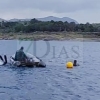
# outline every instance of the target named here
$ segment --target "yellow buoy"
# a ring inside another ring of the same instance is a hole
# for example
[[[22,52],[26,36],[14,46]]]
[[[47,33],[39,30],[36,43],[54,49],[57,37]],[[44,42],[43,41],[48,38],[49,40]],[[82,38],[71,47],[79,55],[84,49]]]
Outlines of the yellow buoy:
[[[73,68],[73,63],[71,62],[67,62],[66,67],[69,68]]]

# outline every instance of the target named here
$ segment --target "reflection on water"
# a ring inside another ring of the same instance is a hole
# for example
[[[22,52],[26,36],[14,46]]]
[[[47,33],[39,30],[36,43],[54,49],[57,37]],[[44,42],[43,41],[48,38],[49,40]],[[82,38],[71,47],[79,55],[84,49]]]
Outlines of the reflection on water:
[[[0,66],[0,100],[99,100],[100,96],[100,68],[99,66],[100,62],[99,57],[100,59],[100,52],[99,54],[100,49],[99,47],[100,43],[96,42],[83,42],[85,43],[79,42],[58,41],[52,41],[48,43],[50,43],[49,52],[46,56],[42,57],[46,52],[47,47],[45,42],[43,41],[38,41],[37,44],[37,52],[36,50],[37,56],[38,56],[46,62],[47,66],[46,68],[24,68],[22,67],[20,68],[8,66]],[[11,55],[18,49],[18,41],[1,41],[0,44],[0,50],[1,54],[6,54],[10,56]],[[78,60],[80,64],[81,65],[72,69],[67,69],[65,66],[66,61],[67,61],[75,59],[76,56]],[[79,56],[77,57],[77,53],[71,51],[73,46],[75,47],[75,50],[79,52]],[[30,53],[34,53],[34,48],[32,48],[36,46],[33,45],[29,51]],[[29,45],[29,43],[27,42],[23,42],[22,45]]]

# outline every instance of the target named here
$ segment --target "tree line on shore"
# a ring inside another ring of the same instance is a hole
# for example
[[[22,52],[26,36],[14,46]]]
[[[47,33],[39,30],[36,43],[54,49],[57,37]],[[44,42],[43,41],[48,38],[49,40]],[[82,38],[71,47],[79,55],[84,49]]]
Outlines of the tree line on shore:
[[[45,21],[40,21],[36,19],[31,19],[30,21],[26,21],[10,22],[3,22],[5,21],[0,22],[0,32],[4,33],[8,33],[12,32],[17,33],[21,32],[22,33],[30,33],[38,31],[46,32],[44,31],[53,32],[59,32],[63,31],[72,32],[100,32],[100,24],[92,24],[88,23],[84,24],[77,24],[74,22],[69,23],[66,21],[67,22],[57,21],[52,21],[54,20],[43,22]]]

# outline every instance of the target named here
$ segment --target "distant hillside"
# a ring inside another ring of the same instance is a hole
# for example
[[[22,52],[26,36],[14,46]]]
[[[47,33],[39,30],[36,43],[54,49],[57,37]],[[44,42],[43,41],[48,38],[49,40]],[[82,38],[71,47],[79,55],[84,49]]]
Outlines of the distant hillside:
[[[47,16],[49,17],[40,18],[36,18],[37,20],[44,21],[49,21],[53,20],[56,21],[60,21],[65,22],[66,21],[70,23],[71,22],[75,22],[77,24],[79,23],[75,20],[67,17],[60,18],[52,16]],[[32,19],[18,19],[14,18],[14,19],[7,20],[10,22],[14,22],[23,21],[30,21]],[[3,21],[7,21],[5,20],[0,18],[0,22]]]
[[[13,18],[15,19],[10,19],[9,22],[13,22],[24,21],[30,21],[32,19],[19,19]]]
[[[0,18],[0,22],[5,21],[5,20]]]
[[[70,23],[71,22],[75,22],[77,24],[79,23],[73,19],[66,17],[61,18],[50,16],[49,17],[41,18],[35,18],[41,21],[49,21],[53,20],[56,21],[60,21],[65,22],[66,21]]]

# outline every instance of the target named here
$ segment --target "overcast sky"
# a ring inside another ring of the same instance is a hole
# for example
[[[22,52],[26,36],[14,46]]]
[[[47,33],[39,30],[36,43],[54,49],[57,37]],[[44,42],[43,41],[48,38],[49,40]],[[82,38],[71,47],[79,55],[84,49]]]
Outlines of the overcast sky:
[[[0,0],[0,18],[6,19],[19,18],[38,18],[50,16],[61,17],[69,17],[76,20],[77,22],[82,23],[87,23],[85,22],[94,23],[100,23],[100,0]]]

